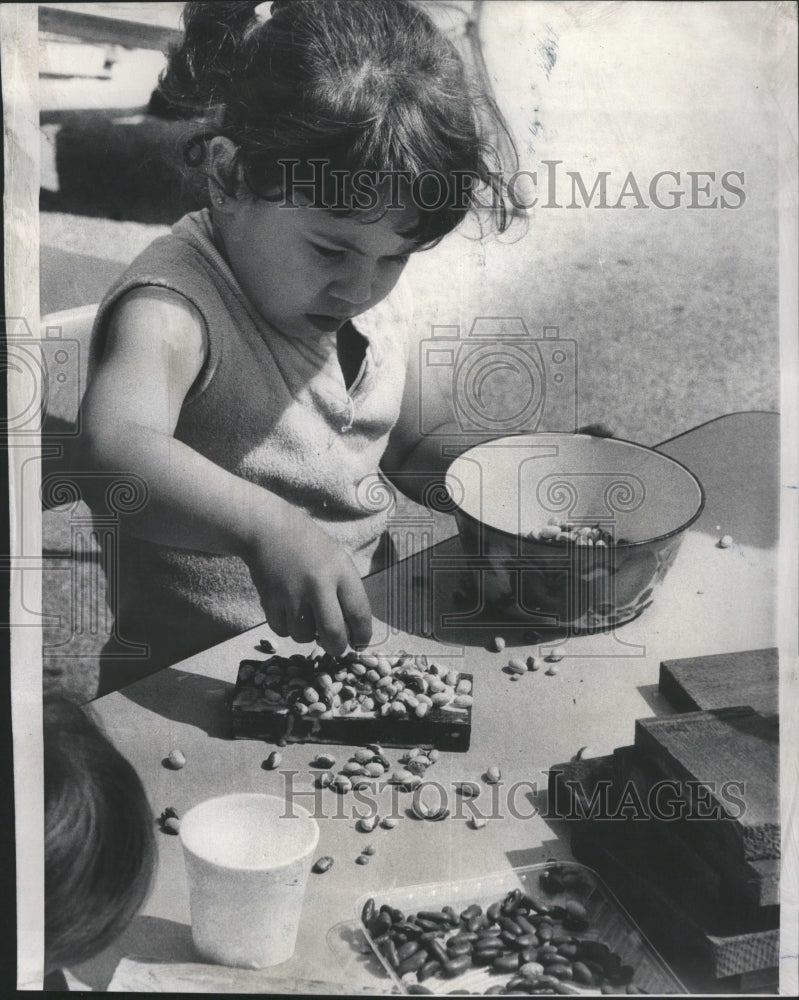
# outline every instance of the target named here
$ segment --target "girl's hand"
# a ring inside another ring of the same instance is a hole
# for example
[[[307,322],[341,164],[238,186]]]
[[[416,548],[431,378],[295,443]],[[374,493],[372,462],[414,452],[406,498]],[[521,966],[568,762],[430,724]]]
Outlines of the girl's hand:
[[[257,532],[245,546],[242,554],[259,594],[268,623],[278,636],[288,636],[300,643],[316,640],[325,651],[335,656],[341,655],[349,645],[356,647],[367,646],[372,634],[372,613],[361,579],[349,555],[329,536],[301,511],[291,510],[281,521],[276,531]]]

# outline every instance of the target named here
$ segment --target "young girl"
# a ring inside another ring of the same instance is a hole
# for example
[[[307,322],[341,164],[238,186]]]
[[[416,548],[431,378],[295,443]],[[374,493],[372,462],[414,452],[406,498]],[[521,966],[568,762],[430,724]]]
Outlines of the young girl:
[[[386,563],[385,514],[364,503],[363,488],[379,469],[414,498],[420,497],[419,473],[440,474],[441,458],[419,432],[417,355],[410,347],[410,307],[399,279],[410,254],[434,245],[474,208],[489,206],[501,230],[506,224],[500,170],[484,127],[505,128],[489,99],[474,103],[461,59],[425,13],[408,0],[295,0],[273,3],[268,19],[251,3],[187,3],[184,41],[172,56],[160,86],[169,105],[204,121],[187,153],[207,173],[210,208],[185,217],[138,258],[101,304],[93,335],[90,380],[82,411],[85,462],[91,470],[135,472],[148,485],[149,503],[126,523],[118,559],[116,609],[123,639],[149,645],[149,660],[124,667],[107,656],[101,671],[101,692],[192,654],[267,619],[276,634],[319,643],[333,655],[370,640],[371,614],[360,577]]]
[[[139,777],[129,764],[78,706],[62,698],[50,697],[45,701],[43,713],[45,800],[45,989],[67,988],[60,969],[84,962],[106,948],[123,931],[145,900],[155,866],[154,819]]]

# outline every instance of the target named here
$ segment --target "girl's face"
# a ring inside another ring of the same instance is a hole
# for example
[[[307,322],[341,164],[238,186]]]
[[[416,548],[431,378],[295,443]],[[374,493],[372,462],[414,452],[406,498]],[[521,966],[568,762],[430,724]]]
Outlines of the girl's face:
[[[246,295],[265,319],[290,338],[311,339],[335,332],[348,320],[373,307],[391,292],[416,244],[399,234],[412,222],[408,212],[390,211],[376,221],[363,221],[355,217],[341,217],[306,205],[288,206],[242,194],[214,211],[214,221],[229,265]]]

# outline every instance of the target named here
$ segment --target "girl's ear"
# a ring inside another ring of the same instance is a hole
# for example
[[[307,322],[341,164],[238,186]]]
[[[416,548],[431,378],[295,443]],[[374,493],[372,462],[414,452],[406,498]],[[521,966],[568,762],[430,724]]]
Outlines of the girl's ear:
[[[235,200],[238,196],[241,184],[240,170],[236,162],[236,155],[237,147],[229,138],[217,136],[210,141],[208,148],[208,180],[209,194],[213,205],[218,206],[222,205],[228,200]]]

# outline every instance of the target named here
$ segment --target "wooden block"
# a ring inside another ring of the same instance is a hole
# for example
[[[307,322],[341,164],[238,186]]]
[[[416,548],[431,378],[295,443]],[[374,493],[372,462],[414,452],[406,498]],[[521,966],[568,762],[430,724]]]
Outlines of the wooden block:
[[[749,708],[726,708],[707,712],[693,712],[665,718],[645,719],[636,721],[635,746],[640,753],[651,760],[666,777],[674,779],[682,797],[694,801],[694,815],[711,815],[717,818],[716,830],[729,856],[737,862],[780,857],[778,719],[758,714]],[[697,799],[698,783],[707,788],[704,804]]]
[[[744,863],[741,867],[741,871],[747,896],[756,906],[780,905],[780,859],[763,859]]]
[[[743,652],[665,661],[660,664],[659,690],[677,710],[688,712],[746,705],[764,714],[777,714],[779,706],[778,701],[779,661],[776,647]]]
[[[748,910],[779,906],[780,859],[765,859],[753,861],[733,861],[727,856],[724,837],[717,820],[693,820],[673,819],[661,815],[659,823],[655,818],[649,825],[656,827],[656,835],[674,850],[684,852],[686,867],[692,871],[692,875],[720,900],[720,906]],[[613,752],[615,789],[623,788],[628,783],[635,785],[641,799],[647,806],[653,798],[654,791],[663,781],[663,775],[633,747],[623,747]],[[661,807],[668,803],[664,800],[660,800]]]
[[[774,966],[779,961],[779,928],[726,937],[708,935],[707,939],[710,950],[712,975],[717,978],[759,970]]]
[[[732,979],[729,984],[731,992],[747,993],[757,990],[769,990],[774,993],[778,992],[779,978],[779,966],[742,973]]]
[[[548,771],[548,789],[547,818],[557,818],[565,820],[585,820],[596,814],[597,810],[607,811],[610,805],[597,798],[597,791],[604,786],[611,794],[614,782],[613,760],[611,756],[572,761],[555,765]]]
[[[603,829],[607,823],[575,823],[572,829],[572,851],[577,859],[597,870],[653,943],[673,965],[677,974],[686,978],[706,976],[713,980],[772,967],[777,963],[779,954],[779,927],[771,927],[740,933],[710,934],[697,918],[696,912],[673,899],[667,877],[660,874],[656,863],[642,870],[640,857],[632,857],[625,842],[613,844]]]

